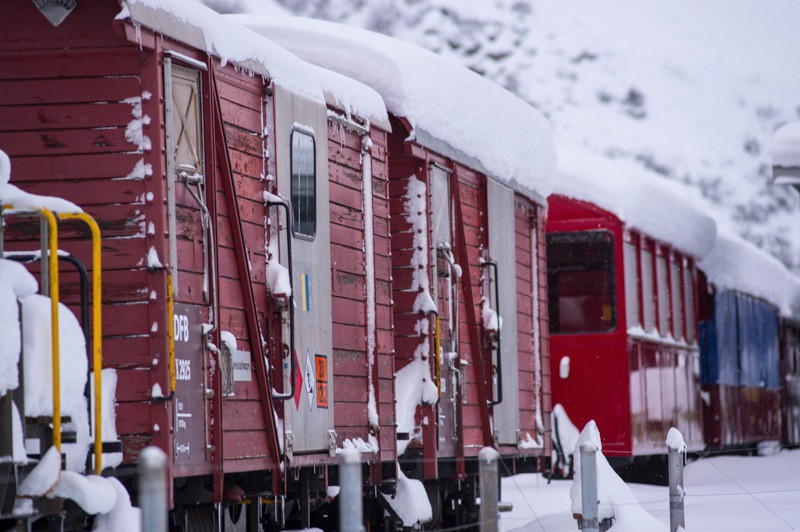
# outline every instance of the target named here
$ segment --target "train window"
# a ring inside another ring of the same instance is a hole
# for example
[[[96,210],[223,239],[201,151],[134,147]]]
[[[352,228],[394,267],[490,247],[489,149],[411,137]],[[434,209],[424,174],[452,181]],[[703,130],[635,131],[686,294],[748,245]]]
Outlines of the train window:
[[[696,326],[695,319],[694,286],[691,264],[684,264],[683,273],[684,281],[683,283],[685,308],[686,312],[686,337],[687,341],[692,342],[695,340],[695,334]]]
[[[616,326],[614,243],[613,236],[608,231],[584,231],[567,233],[552,233],[547,235],[548,279],[550,314],[550,332],[554,334],[587,333],[612,331]]]
[[[647,332],[651,332],[655,330],[655,302],[653,272],[653,249],[651,245],[646,246],[642,245],[642,299],[644,328]]]
[[[431,218],[434,245],[437,246],[444,243],[451,244],[450,185],[449,187],[450,175],[450,171],[437,165],[431,164],[430,169],[431,197]]]
[[[658,325],[661,335],[665,336],[669,334],[669,291],[667,275],[667,259],[662,253],[656,256],[656,272],[657,290],[658,312]]]
[[[291,200],[293,215],[292,234],[297,237],[313,239],[316,233],[316,164],[315,141],[312,134],[294,128],[291,137]]]
[[[671,266],[670,274],[671,288],[672,326],[673,334],[676,339],[683,339],[683,309],[681,288],[682,284],[681,280],[680,257],[674,257],[670,264]]]
[[[626,319],[627,327],[634,327],[640,325],[639,313],[638,274],[639,260],[637,248],[635,242],[624,242],[624,262],[625,284]]]

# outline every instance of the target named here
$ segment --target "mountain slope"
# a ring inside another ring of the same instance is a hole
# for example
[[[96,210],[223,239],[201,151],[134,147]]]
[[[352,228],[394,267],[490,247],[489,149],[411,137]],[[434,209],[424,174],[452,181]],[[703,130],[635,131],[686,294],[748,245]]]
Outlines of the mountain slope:
[[[555,2],[544,0],[376,0],[205,0],[219,11],[281,11],[364,27],[407,40],[454,59],[510,89],[545,113],[552,120],[559,145],[578,145],[608,156],[632,159],[670,179],[694,185],[712,205],[719,222],[777,256],[796,271],[800,271],[800,202],[793,191],[768,184],[772,131],[786,121],[800,117],[800,35],[795,26],[800,17],[800,3],[789,0],[717,0],[660,2],[625,0]]]

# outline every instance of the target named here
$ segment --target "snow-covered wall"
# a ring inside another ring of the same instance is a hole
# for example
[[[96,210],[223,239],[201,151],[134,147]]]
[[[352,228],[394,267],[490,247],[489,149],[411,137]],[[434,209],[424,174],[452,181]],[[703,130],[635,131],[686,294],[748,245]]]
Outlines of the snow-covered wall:
[[[493,82],[448,59],[411,44],[361,29],[315,20],[290,17],[243,15],[233,15],[230,19],[246,25],[311,62],[354,78],[375,89],[383,97],[390,112],[409,121],[414,129],[413,135],[424,144],[441,143],[431,149],[449,147],[447,155],[462,159],[521,192],[546,197],[552,190],[556,157],[550,124],[535,108]]]
[[[667,181],[626,160],[617,161],[575,149],[560,149],[558,179],[553,193],[592,203],[616,215],[630,227],[641,231],[646,235],[671,245],[694,257],[702,257],[709,253],[714,245],[716,233],[716,224],[714,219],[679,193],[678,185]]]

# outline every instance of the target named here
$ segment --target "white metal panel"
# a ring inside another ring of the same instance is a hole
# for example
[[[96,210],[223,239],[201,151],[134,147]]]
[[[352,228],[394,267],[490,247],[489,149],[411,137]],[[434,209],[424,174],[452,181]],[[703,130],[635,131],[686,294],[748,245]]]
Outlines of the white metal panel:
[[[695,319],[694,296],[694,287],[692,271],[688,264],[684,266],[684,281],[683,285],[684,293],[684,299],[686,307],[686,318],[687,340],[692,343],[695,339],[695,334],[696,326]]]
[[[669,298],[670,298],[667,280],[667,264],[665,256],[659,255],[656,259],[657,295],[659,315],[659,330],[662,336],[669,335]]]
[[[439,244],[445,243],[452,244],[451,229],[451,206],[450,201],[449,172],[445,169],[437,165],[431,165],[430,169],[431,195],[431,219],[434,248],[435,250]]]
[[[681,289],[682,284],[680,268],[678,262],[673,261],[670,263],[671,271],[671,292],[673,336],[677,339],[683,339],[683,309]]]
[[[302,236],[292,238],[293,266],[293,283],[295,303],[295,344],[298,372],[302,377],[302,383],[297,391],[299,401],[290,399],[285,402],[285,429],[292,432],[293,452],[327,451],[329,443],[328,431],[334,429],[334,399],[332,347],[330,229],[328,170],[327,121],[326,109],[323,104],[304,98],[275,84],[275,122],[276,166],[278,178],[278,190],[284,198],[291,198],[291,152],[292,131],[297,129],[314,134],[316,159],[316,228],[313,240]],[[318,355],[327,358],[327,408],[317,406],[316,359]],[[281,263],[286,266],[286,246],[287,230],[281,232]],[[288,372],[284,390],[289,389]],[[289,367],[290,361],[286,359],[285,368]]]
[[[655,311],[654,294],[653,271],[653,251],[642,247],[642,302],[643,308],[644,328],[647,332],[651,332],[655,330]]]
[[[499,305],[494,299],[494,288],[490,287],[492,308],[496,309],[503,321],[500,329],[503,402],[494,409],[495,424],[498,434],[499,443],[516,445],[519,426],[519,369],[516,282],[514,199],[513,190],[491,179],[487,179],[487,207],[489,227],[489,257],[497,263],[498,271]]]
[[[627,327],[633,327],[639,325],[639,307],[638,284],[638,257],[637,248],[634,243],[625,241],[624,244],[624,264],[625,286],[626,318]]]

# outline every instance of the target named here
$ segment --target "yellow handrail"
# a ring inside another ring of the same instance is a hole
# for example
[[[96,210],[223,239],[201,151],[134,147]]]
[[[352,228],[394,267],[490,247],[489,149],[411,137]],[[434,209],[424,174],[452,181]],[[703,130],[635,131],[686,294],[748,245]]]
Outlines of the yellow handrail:
[[[172,275],[167,271],[167,328],[168,338],[169,360],[170,392],[174,394],[176,387],[175,352],[174,340],[175,336],[174,329],[174,298],[172,284]]]
[[[102,471],[102,366],[103,362],[102,351],[102,293],[101,276],[102,272],[101,259],[101,240],[99,227],[97,223],[91,216],[84,212],[59,214],[59,219],[78,219],[87,224],[90,228],[92,240],[92,301],[93,323],[92,329],[94,390],[95,397],[94,412],[95,422],[94,433],[94,471],[98,476]]]
[[[61,452],[61,413],[60,380],[59,323],[59,300],[58,235],[58,228],[55,216],[49,209],[43,207],[37,210],[47,221],[48,229],[48,260],[49,282],[49,296],[51,300],[51,330],[53,413],[53,445]]]

